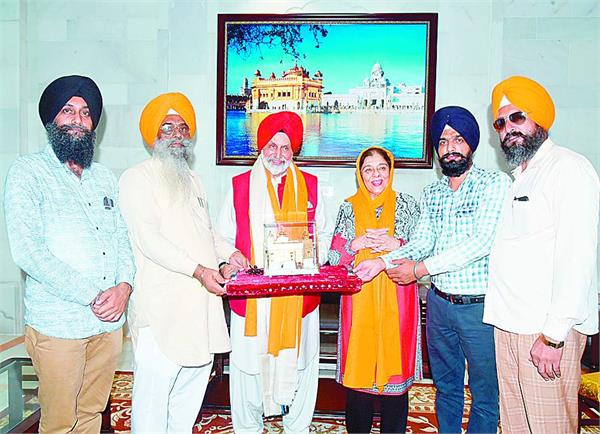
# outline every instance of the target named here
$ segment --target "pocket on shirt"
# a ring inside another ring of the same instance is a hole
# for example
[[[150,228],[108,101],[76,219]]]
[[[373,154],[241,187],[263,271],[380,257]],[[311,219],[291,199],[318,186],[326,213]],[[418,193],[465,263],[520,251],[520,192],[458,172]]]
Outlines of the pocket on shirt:
[[[460,238],[465,238],[471,235],[473,230],[477,208],[473,207],[465,207],[460,209],[456,213],[456,236]]]
[[[102,209],[97,213],[99,213],[101,230],[106,233],[112,233],[116,232],[116,218],[117,220],[116,212],[116,208],[109,209]]]

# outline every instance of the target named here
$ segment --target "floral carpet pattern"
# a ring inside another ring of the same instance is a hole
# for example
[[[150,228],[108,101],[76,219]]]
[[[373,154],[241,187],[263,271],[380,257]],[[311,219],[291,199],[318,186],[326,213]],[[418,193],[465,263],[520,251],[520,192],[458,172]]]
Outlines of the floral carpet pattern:
[[[435,387],[430,384],[419,384],[412,387],[410,391],[410,404],[407,433],[438,433],[434,405],[435,397]],[[130,433],[130,421],[133,375],[129,372],[119,372],[115,374],[111,396],[111,413],[112,425],[117,434]],[[221,410],[217,412],[208,410],[202,412],[202,418],[194,425],[193,433],[210,434],[233,433],[231,418],[229,410]],[[310,433],[329,434],[346,433],[343,416],[321,416],[316,414],[310,429]],[[281,418],[270,418],[265,423],[265,433],[272,434],[284,433]],[[463,417],[463,428],[466,428],[470,408],[471,400],[469,392],[465,388],[465,413]],[[582,429],[581,433],[600,433],[600,427],[585,427],[588,429]],[[379,432],[379,425],[376,421],[373,432]]]

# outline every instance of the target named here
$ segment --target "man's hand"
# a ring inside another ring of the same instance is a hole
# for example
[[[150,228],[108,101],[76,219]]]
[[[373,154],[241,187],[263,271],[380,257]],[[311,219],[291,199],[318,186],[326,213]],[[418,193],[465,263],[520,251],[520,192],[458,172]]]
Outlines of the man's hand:
[[[231,264],[225,264],[220,267],[219,271],[220,273],[223,277],[224,278],[228,280],[232,278],[234,274],[238,271],[239,271],[238,267],[235,266]]]
[[[228,261],[230,265],[236,268],[236,271],[243,270],[249,268],[249,261],[241,252],[236,250],[231,255]]]
[[[366,260],[357,265],[353,270],[360,279],[364,282],[370,281],[378,275],[381,271],[385,270],[385,262],[379,258],[374,259]]]
[[[227,283],[228,279],[224,278],[219,271],[202,266],[198,264],[194,272],[193,277],[197,279],[208,291],[216,295],[221,296],[225,293],[225,289],[220,285]]]
[[[416,277],[413,271],[415,263],[416,262],[408,259],[398,259],[390,261],[394,264],[398,266],[388,269],[387,273],[391,280],[397,284],[405,285],[410,283],[416,281]]]
[[[101,321],[110,322],[115,322],[119,320],[123,314],[126,308],[132,288],[127,282],[122,282],[117,285],[109,288],[99,294],[93,302],[91,308],[93,312]]]
[[[531,358],[530,359],[538,371],[538,372],[546,381],[553,380],[560,378],[561,374],[560,369],[560,363],[563,352],[563,348],[554,348],[547,345],[543,342],[540,335],[535,341],[530,351]]]

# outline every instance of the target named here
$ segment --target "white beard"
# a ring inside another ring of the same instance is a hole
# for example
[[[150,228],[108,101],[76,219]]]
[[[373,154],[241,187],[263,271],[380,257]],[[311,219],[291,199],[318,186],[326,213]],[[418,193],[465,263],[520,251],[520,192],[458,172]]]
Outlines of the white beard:
[[[276,165],[271,163],[267,160],[268,159],[263,157],[263,163],[266,169],[270,172],[272,176],[277,177],[283,175],[291,165],[291,160],[286,161],[281,165]]]
[[[190,197],[192,190],[192,180],[187,160],[191,153],[191,141],[184,139],[184,148],[169,148],[172,139],[156,140],[153,154],[153,158],[161,163],[161,173],[163,184],[168,192],[172,203],[182,202],[186,200]]]

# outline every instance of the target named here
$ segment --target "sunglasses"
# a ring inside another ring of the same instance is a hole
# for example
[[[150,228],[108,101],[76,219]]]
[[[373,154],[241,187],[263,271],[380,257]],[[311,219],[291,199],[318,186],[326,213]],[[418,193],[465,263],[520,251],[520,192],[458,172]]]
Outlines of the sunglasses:
[[[508,120],[512,123],[516,125],[522,125],[527,119],[527,113],[520,111],[514,112],[507,116],[498,118],[493,122],[493,126],[496,131],[500,131],[505,128]]]

